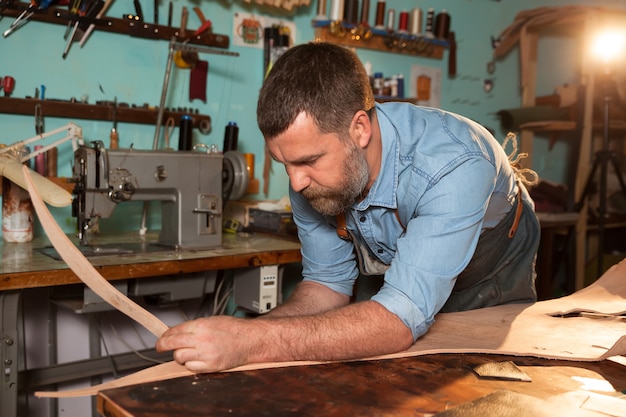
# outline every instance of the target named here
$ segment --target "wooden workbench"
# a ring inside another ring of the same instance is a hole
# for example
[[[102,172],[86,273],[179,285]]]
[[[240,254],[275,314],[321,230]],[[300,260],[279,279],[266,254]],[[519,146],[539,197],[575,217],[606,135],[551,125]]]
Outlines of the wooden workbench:
[[[588,407],[606,410],[626,405],[626,375],[623,365],[610,361],[586,363],[500,355],[472,354],[438,354],[406,358],[350,362],[200,375],[125,387],[99,392],[97,400],[97,410],[104,417],[235,416],[430,416],[466,403],[466,408],[458,415],[468,417],[476,415],[523,416],[599,416]],[[511,381],[479,378],[472,370],[477,364],[512,361],[531,378],[531,382]],[[598,389],[606,388],[610,391],[585,391],[595,384]],[[583,401],[587,404],[583,411],[578,408]],[[496,414],[495,405],[504,406]],[[485,403],[491,412],[485,413]]]
[[[107,255],[90,257],[90,261],[102,276],[111,281],[155,277],[164,277],[196,272],[295,263],[301,260],[300,243],[295,240],[268,235],[244,235],[224,234],[221,247],[198,250],[180,250],[153,246],[159,237],[154,233],[141,237],[136,233],[112,236],[100,235],[91,237],[90,244],[104,249]],[[48,254],[53,251],[47,238],[39,237],[28,243],[0,243],[0,338],[3,347],[0,351],[0,361],[3,365],[3,377],[0,381],[0,416],[5,417],[15,417],[25,415],[18,405],[18,388],[22,383],[17,376],[31,384],[34,376],[24,378],[24,374],[39,371],[30,369],[22,370],[19,366],[25,347],[21,346],[20,325],[20,301],[23,290],[44,287],[54,287],[82,283],[62,260],[55,259]],[[109,254],[111,249],[120,245],[124,247],[125,254]],[[129,248],[140,249],[132,253],[125,252]]]
[[[300,242],[269,235],[258,234],[244,235],[224,234],[222,246],[210,249],[194,250],[177,250],[169,248],[141,253],[91,257],[90,261],[107,280],[115,280],[150,277],[204,271],[291,263],[301,261]],[[28,243],[0,243],[0,291],[73,284],[81,282],[63,261],[57,260],[43,253],[41,249],[50,246],[49,241],[44,237],[40,237]],[[96,235],[89,241],[93,245],[110,246],[116,244],[139,245],[152,246],[157,240],[157,235],[152,233],[142,237],[135,233],[122,235]]]

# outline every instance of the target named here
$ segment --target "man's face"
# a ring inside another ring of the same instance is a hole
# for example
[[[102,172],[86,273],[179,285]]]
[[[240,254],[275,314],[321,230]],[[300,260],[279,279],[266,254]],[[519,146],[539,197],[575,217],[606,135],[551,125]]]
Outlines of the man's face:
[[[337,215],[359,198],[369,181],[369,168],[363,150],[349,137],[341,139],[334,134],[321,134],[312,119],[302,113],[285,132],[267,142],[268,149],[273,158],[285,166],[292,188],[308,199],[314,209],[325,215]]]
[[[348,140],[345,146],[346,150],[346,154],[343,160],[343,166],[338,166],[336,170],[341,170],[342,178],[337,186],[327,187],[313,184],[301,191],[302,195],[308,199],[313,208],[322,214],[334,216],[342,212],[358,199],[367,185],[369,174],[368,166],[362,151],[352,141]]]

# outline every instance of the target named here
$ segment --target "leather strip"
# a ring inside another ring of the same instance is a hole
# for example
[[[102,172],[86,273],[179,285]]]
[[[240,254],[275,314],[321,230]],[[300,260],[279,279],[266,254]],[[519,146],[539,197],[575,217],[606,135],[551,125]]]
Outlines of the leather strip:
[[[352,240],[352,238],[347,228],[346,220],[345,216],[345,212],[342,212],[336,216],[337,225],[336,232],[339,238],[343,239],[344,240]]]
[[[523,207],[522,194],[521,184],[518,184],[517,204],[515,216],[514,221],[509,231],[508,236],[509,238],[513,238],[518,228],[521,217],[523,211]]]
[[[24,177],[35,209],[39,219],[50,241],[61,257],[78,277],[82,281],[105,301],[140,324],[159,338],[168,328],[163,322],[120,292],[103,277],[97,271],[69,239],[56,222],[38,193],[31,176],[30,170],[27,166],[23,166]]]

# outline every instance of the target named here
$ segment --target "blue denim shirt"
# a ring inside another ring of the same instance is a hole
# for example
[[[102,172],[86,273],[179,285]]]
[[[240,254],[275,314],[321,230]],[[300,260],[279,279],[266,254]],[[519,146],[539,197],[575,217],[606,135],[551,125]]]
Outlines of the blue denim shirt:
[[[341,240],[336,233],[336,219],[317,213],[302,195],[290,189],[291,204],[302,247],[303,280],[318,282],[340,293],[351,295],[359,270],[355,253],[355,245],[364,247],[371,258],[387,267],[382,288],[372,298],[401,319],[412,332],[415,339],[427,332],[436,314],[444,304],[452,291],[456,278],[470,262],[482,230],[495,226],[511,209],[518,189],[513,171],[502,147],[485,128],[467,118],[437,109],[421,107],[406,103],[377,104],[376,110],[382,137],[382,159],[380,173],[366,197],[346,211],[346,221],[354,241]],[[523,187],[524,199],[531,201]]]

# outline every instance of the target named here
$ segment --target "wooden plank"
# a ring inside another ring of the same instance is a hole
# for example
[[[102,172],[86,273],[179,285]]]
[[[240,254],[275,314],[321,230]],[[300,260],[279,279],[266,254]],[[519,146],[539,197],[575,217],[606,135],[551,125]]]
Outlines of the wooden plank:
[[[256,266],[296,263],[301,261],[300,244],[297,240],[261,233],[243,235],[224,233],[220,247],[190,250],[159,247],[160,251],[140,250],[144,246],[148,248],[155,247],[158,240],[158,231],[151,231],[141,237],[138,232],[130,232],[115,234],[100,233],[90,236],[90,244],[94,246],[114,247],[118,245],[137,245],[137,250],[132,254],[102,256],[91,258],[91,262],[99,273],[109,280],[117,280],[183,274],[209,270],[229,269]],[[79,279],[64,262],[52,258],[41,251],[51,245],[45,236],[36,236],[34,241],[17,245],[4,243],[0,239],[0,291],[42,287],[80,283]],[[78,245],[76,238],[72,237],[74,244]]]
[[[115,118],[119,122],[124,122],[154,125],[157,120],[157,108],[130,107],[126,105],[114,107],[113,103],[107,104],[90,104],[57,99],[47,99],[43,100],[30,98],[0,97],[0,113],[34,116],[36,106],[40,106],[42,117],[54,117],[74,119],[111,121]],[[181,117],[190,112],[182,112],[165,110],[162,120],[166,120],[170,117],[174,118],[176,126],[180,124]],[[211,119],[209,115],[192,114],[192,122],[196,128],[202,123],[210,123]]]
[[[626,377],[622,366],[614,362],[579,363],[493,355],[442,355],[351,363],[323,364],[309,367],[268,369],[225,374],[202,375],[127,387],[103,392],[98,395],[97,408],[101,414],[109,417],[226,416],[321,416],[332,417],[355,416],[430,416],[499,391],[517,392],[529,396],[545,405],[547,411],[549,402],[561,412],[555,415],[581,416],[579,406],[568,396],[559,396],[580,390],[579,377],[609,382],[617,392],[626,388]],[[524,382],[479,378],[472,372],[473,367],[505,361],[512,361],[533,380]],[[526,415],[516,413],[509,406],[507,415]]]

